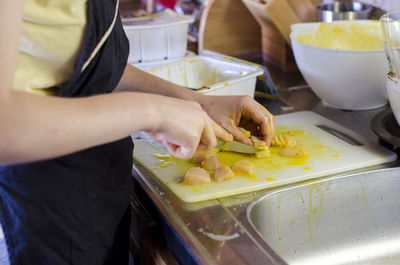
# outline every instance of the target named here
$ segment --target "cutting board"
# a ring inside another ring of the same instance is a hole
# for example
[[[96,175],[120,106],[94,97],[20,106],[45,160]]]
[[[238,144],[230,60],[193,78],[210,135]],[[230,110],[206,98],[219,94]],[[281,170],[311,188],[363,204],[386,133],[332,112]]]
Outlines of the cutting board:
[[[188,202],[195,202],[248,192],[306,180],[392,161],[396,160],[396,154],[372,142],[367,141],[364,137],[351,131],[340,125],[315,113],[306,111],[275,116],[276,134],[283,133],[289,133],[297,139],[299,147],[305,149],[308,153],[306,157],[290,158],[279,156],[277,147],[271,149],[271,157],[265,158],[255,158],[250,155],[227,152],[218,152],[221,162],[230,166],[235,162],[244,159],[252,161],[256,167],[256,177],[237,176],[230,180],[218,183],[214,181],[208,184],[196,185],[185,185],[181,181],[187,169],[196,165],[189,161],[174,158],[159,144],[149,139],[135,139],[134,161],[145,167],[157,178],[176,194],[182,200]],[[363,145],[353,145],[329,132],[321,129],[316,125],[323,125],[350,136]]]

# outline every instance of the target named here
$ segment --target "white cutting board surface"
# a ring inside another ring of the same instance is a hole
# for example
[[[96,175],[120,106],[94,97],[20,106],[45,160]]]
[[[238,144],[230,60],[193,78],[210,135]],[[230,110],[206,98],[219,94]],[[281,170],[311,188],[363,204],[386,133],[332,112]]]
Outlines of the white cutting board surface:
[[[305,111],[275,116],[276,133],[291,132],[299,132],[295,138],[299,141],[298,145],[305,149],[310,154],[305,158],[283,158],[275,154],[270,158],[252,158],[244,154],[233,154],[229,152],[220,152],[222,163],[230,165],[238,160],[248,159],[255,163],[257,170],[256,177],[252,178],[241,176],[237,176],[230,180],[218,183],[214,181],[208,184],[196,185],[186,185],[180,182],[188,168],[195,166],[191,162],[170,157],[167,151],[160,145],[148,139],[135,139],[134,161],[144,166],[156,177],[185,202],[195,202],[268,188],[290,183],[307,180],[332,174],[383,163],[396,160],[396,154],[374,143],[368,141],[363,137],[330,120],[312,112]],[[322,125],[328,126],[348,135],[360,142],[362,146],[352,145],[315,126]]]

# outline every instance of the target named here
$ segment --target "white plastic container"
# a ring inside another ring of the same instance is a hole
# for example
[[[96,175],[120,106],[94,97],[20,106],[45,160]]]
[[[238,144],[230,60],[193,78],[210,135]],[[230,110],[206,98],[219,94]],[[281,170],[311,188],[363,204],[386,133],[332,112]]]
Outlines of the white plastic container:
[[[184,57],[179,58],[175,58],[171,59],[146,62],[142,62],[134,63],[132,65],[144,71],[149,69],[157,67],[174,62],[175,62],[182,59],[192,57],[197,55],[194,52],[188,51]]]
[[[291,32],[290,36],[293,51],[296,62],[304,78],[316,95],[325,103],[335,108],[350,110],[365,110],[377,108],[387,104],[386,78],[386,74],[389,70],[386,59],[384,49],[364,50],[343,50],[328,48],[322,48],[303,43],[297,40],[296,37],[312,33],[318,27],[319,23],[300,23],[291,25]],[[378,22],[360,20],[356,23],[370,23],[374,25]]]
[[[128,63],[134,64],[132,63],[144,62],[167,59],[178,58],[185,56],[187,49],[187,43],[188,25],[194,21],[193,18],[182,16],[169,9],[163,10],[163,12],[148,16],[136,18],[122,19],[124,29],[129,40],[130,46],[130,51],[128,59]]]
[[[176,84],[193,89],[199,93],[211,95],[248,95],[254,98],[256,80],[257,76],[262,75],[263,71],[259,66],[242,63],[238,63],[210,57],[202,56],[194,56],[186,58],[167,64],[146,70],[149,73]]]

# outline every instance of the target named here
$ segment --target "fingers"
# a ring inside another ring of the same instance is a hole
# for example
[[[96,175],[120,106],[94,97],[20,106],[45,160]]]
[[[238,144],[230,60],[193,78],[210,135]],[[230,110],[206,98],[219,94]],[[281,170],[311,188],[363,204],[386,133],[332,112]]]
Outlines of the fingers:
[[[262,133],[262,137],[263,139],[266,143],[268,147],[269,147],[274,136],[274,130],[272,125],[271,127],[269,120],[264,120],[260,125],[260,129]]]
[[[260,126],[260,130],[263,136],[264,141],[267,143],[267,146],[270,146],[270,144],[274,136],[274,130],[275,132],[274,123],[274,116],[270,113],[267,110],[266,118]]]
[[[230,142],[233,141],[233,137],[232,134],[231,134],[224,129],[218,124],[212,120],[211,119],[212,126],[216,136],[217,137],[221,139],[226,142]]]
[[[179,146],[176,151],[175,156],[182,159],[188,159],[192,158],[197,148],[187,147],[183,146]]]
[[[212,121],[204,111],[204,122],[205,122],[201,137],[200,142],[208,146],[214,147],[217,143],[216,135],[211,121]]]
[[[266,142],[268,147],[269,147],[271,143],[273,138],[274,138],[275,129],[274,124],[274,116],[271,114],[269,114],[268,118],[269,120],[268,125],[267,134],[264,134],[265,139],[264,139]]]
[[[184,159],[190,159],[194,154],[199,144],[200,143],[212,147],[217,145],[216,132],[223,137],[228,140],[232,140],[232,136],[214,122],[211,119],[205,111],[197,118],[197,122],[193,122],[193,127],[188,126],[187,134],[183,133],[184,129],[175,135],[160,134],[147,134],[152,137],[157,141],[161,142],[172,155],[179,158]]]
[[[240,131],[236,124],[234,120],[230,119],[229,121],[230,125],[230,131],[235,139],[238,141],[248,145],[253,145],[252,141],[244,134]]]
[[[197,139],[193,139],[186,145],[176,145],[165,141],[164,144],[167,148],[170,153],[179,158],[186,159],[190,159],[194,154],[197,148],[200,143],[210,147],[214,147],[217,143],[216,135],[213,128],[212,121],[204,111],[204,126],[201,132],[201,137]]]
[[[170,119],[165,124],[165,129],[158,134],[153,135],[155,139],[162,142],[171,154],[179,158],[188,159],[193,156],[199,143],[212,147],[216,145],[217,141],[217,137],[227,142],[229,142],[235,139],[245,144],[253,145],[249,137],[240,131],[238,127],[240,122],[249,122],[250,128],[252,125],[254,135],[260,135],[269,147],[274,135],[274,117],[269,111],[259,104],[254,99],[247,97],[234,97],[236,104],[220,104],[221,108],[212,108],[208,110],[218,122],[224,126],[224,129],[218,124],[203,110],[200,105],[186,103],[183,109],[188,110],[187,104],[193,108],[193,112],[181,111],[176,114],[179,118]]]
[[[244,128],[251,131],[253,135],[260,136],[266,143],[268,147],[273,139],[274,133],[274,117],[268,110],[251,98],[247,97],[242,101],[240,110],[237,110],[241,113],[239,114],[240,120],[235,122],[235,120],[231,119],[229,121],[230,131],[238,141],[243,142],[241,143],[251,144],[251,140],[242,133],[241,133],[237,127],[241,125]]]
[[[249,107],[248,110],[247,114],[248,118],[252,119],[258,126],[259,127],[259,131],[264,141],[266,142],[267,146],[269,146],[271,142],[274,135],[274,118],[272,114],[262,106],[257,103],[258,107],[259,108],[253,108]]]
[[[269,116],[260,117],[256,122],[260,123],[259,124],[260,131],[263,139],[267,144],[267,146],[269,146],[274,136],[274,117],[271,115],[267,115]]]
[[[165,146],[169,153],[177,157],[179,156],[176,156],[180,154],[176,154],[176,152],[178,148],[178,146],[169,142],[165,140],[163,140],[161,141],[164,146]]]
[[[162,143],[166,148],[169,153],[178,158],[185,159],[190,159],[194,154],[197,148],[196,146],[196,148],[185,146],[180,146],[164,140]]]
[[[220,138],[221,139],[226,142],[230,142],[233,140],[233,136],[227,131],[209,117],[207,113],[205,113],[207,122],[207,125],[204,130],[201,142],[206,145],[211,146],[215,146],[217,142],[216,137]],[[210,127],[212,133],[210,133]],[[214,133],[214,138],[212,135]]]
[[[264,136],[266,139],[268,146],[269,146],[271,141],[274,136],[275,129],[274,126],[274,116],[265,108],[262,105],[258,104],[260,106],[261,110],[262,111],[263,111],[268,120],[268,122],[267,126],[265,126],[261,127],[261,132]]]

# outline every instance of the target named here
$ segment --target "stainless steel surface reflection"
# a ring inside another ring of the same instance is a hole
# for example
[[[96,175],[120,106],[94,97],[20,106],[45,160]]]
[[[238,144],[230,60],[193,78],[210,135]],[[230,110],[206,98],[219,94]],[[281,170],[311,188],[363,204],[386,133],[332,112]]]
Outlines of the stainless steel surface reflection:
[[[258,199],[250,204],[247,209],[247,216],[252,226],[275,252],[290,264],[400,264],[400,167],[325,179],[302,184],[288,188],[274,191]]]

